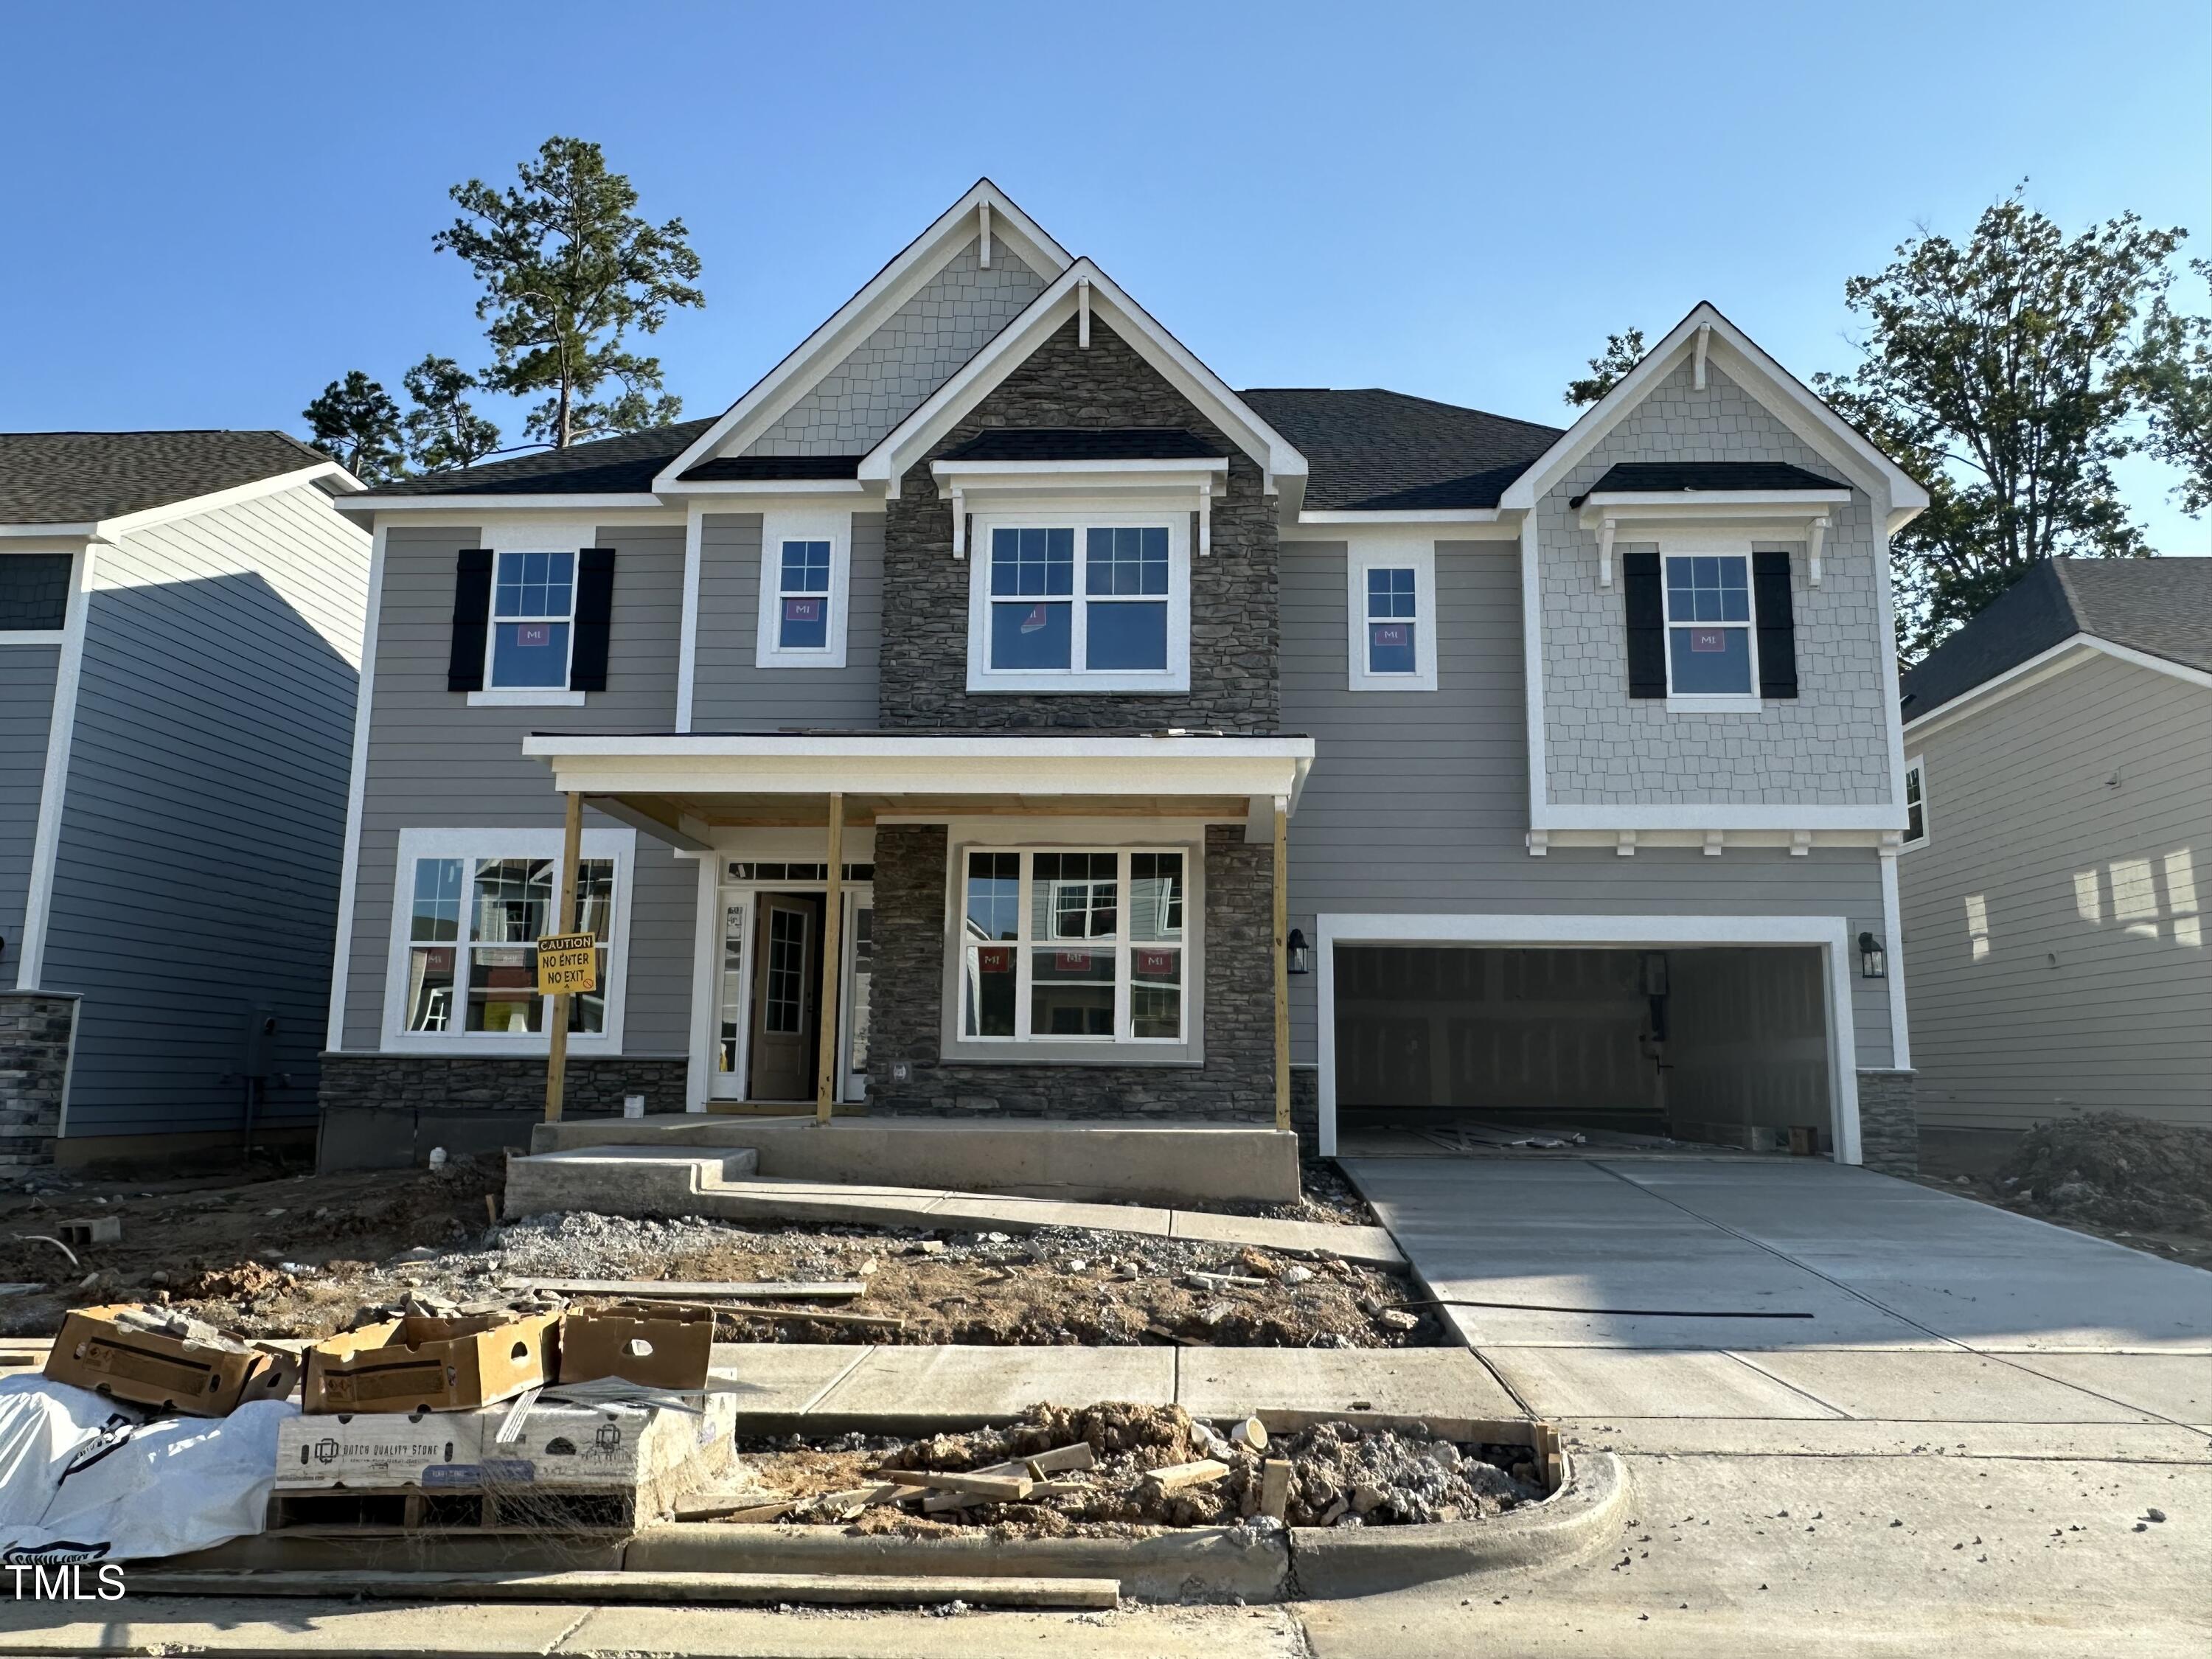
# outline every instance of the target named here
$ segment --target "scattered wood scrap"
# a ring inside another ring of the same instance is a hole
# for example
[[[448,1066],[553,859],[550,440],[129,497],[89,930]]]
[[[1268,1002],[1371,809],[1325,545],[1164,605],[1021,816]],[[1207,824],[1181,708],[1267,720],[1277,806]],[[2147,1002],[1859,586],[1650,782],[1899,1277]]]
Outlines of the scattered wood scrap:
[[[1163,1493],[1212,1483],[1225,1478],[1231,1472],[1229,1466],[1212,1459],[1200,1459],[1151,1470],[1145,1479],[1156,1484]]]
[[[1028,1498],[1038,1483],[1026,1475],[997,1476],[975,1474],[899,1469],[872,1471],[882,1480],[900,1486],[950,1492],[998,1502],[1018,1502]]]

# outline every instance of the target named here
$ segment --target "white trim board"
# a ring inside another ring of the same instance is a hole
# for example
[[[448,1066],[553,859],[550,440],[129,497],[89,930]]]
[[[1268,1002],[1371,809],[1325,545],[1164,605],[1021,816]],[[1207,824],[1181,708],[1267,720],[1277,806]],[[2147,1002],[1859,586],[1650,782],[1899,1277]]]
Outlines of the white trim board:
[[[1917,743],[1954,723],[2003,701],[2099,654],[2164,674],[2203,689],[2212,690],[2212,673],[2083,632],[2075,634],[1903,724],[1902,733]]]
[[[70,769],[90,600],[95,578],[96,543],[88,541],[76,556],[52,689],[49,725],[17,960],[16,988],[26,991],[40,989],[44,951],[50,925],[53,887]]]
[[[343,1050],[358,879],[380,610],[386,562],[387,527],[380,523],[374,533],[349,781],[334,950],[331,972],[325,1048],[333,1052]]]
[[[1810,945],[1821,947],[1830,1005],[1828,1056],[1831,1081],[1831,1126],[1838,1164],[1861,1162],[1855,1022],[1851,1005],[1853,955],[1847,920],[1836,916],[1763,916],[1574,915],[1425,915],[1323,912],[1315,917],[1316,1026],[1318,1048],[1320,1150],[1325,1157],[1337,1152],[1334,951],[1337,945],[1516,946],[1600,949],[1709,945]]]

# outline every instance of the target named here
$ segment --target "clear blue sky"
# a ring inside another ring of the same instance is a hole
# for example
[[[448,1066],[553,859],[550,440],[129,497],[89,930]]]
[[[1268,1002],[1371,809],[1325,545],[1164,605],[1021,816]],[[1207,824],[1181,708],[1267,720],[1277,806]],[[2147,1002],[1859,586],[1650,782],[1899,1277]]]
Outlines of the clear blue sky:
[[[424,351],[480,356],[465,273],[428,244],[451,214],[446,188],[471,173],[499,182],[550,133],[590,137],[640,185],[647,214],[684,217],[704,261],[709,308],[678,318],[654,342],[690,415],[723,408],[979,175],[988,173],[1072,250],[1091,254],[1232,384],[1377,385],[1565,424],[1562,386],[1614,329],[1661,330],[1709,297],[1800,374],[1850,364],[1843,279],[1878,267],[1918,221],[1954,234],[2015,182],[2070,229],[2130,208],[2212,250],[2212,10],[2203,1],[1866,4],[1354,4],[874,5],[148,5],[10,7],[0,19],[1,105],[0,428],[285,425],[328,379],[358,366],[391,385]],[[2128,469],[2135,507],[2169,551],[2206,551],[2212,528],[2173,512],[2159,469]]]

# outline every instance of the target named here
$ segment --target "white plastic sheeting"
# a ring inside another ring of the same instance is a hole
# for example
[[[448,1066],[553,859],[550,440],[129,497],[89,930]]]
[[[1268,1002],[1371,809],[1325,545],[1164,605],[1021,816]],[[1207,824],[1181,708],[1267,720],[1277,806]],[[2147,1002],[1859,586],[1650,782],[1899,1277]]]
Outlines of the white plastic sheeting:
[[[144,1412],[91,1392],[31,1376],[0,1379],[0,1562],[136,1560],[182,1553],[261,1531],[274,1478],[279,1424],[299,1411],[292,1401],[252,1401],[223,1419],[169,1418],[147,1422]]]

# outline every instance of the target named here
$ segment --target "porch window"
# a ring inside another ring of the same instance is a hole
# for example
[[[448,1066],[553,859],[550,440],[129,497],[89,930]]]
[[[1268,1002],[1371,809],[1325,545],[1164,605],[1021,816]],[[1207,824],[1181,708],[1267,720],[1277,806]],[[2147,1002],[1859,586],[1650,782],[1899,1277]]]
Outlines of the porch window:
[[[526,836],[507,847],[493,838],[469,845],[464,831],[403,831],[400,866],[401,896],[392,1026],[406,1047],[505,1051],[516,1039],[544,1043],[550,1000],[536,992],[537,939],[553,932],[589,932],[599,942],[599,969],[595,990],[569,998],[568,1030],[578,1039],[605,1038],[614,1033],[612,1008],[617,894],[623,860],[605,844],[606,831],[586,836],[586,856],[579,862],[575,911],[568,927],[555,926],[560,882],[558,834]]]
[[[972,851],[966,854],[962,900],[962,1035],[967,1039],[1111,1043],[1182,1042],[1186,1036],[1185,854],[1178,850]]]

